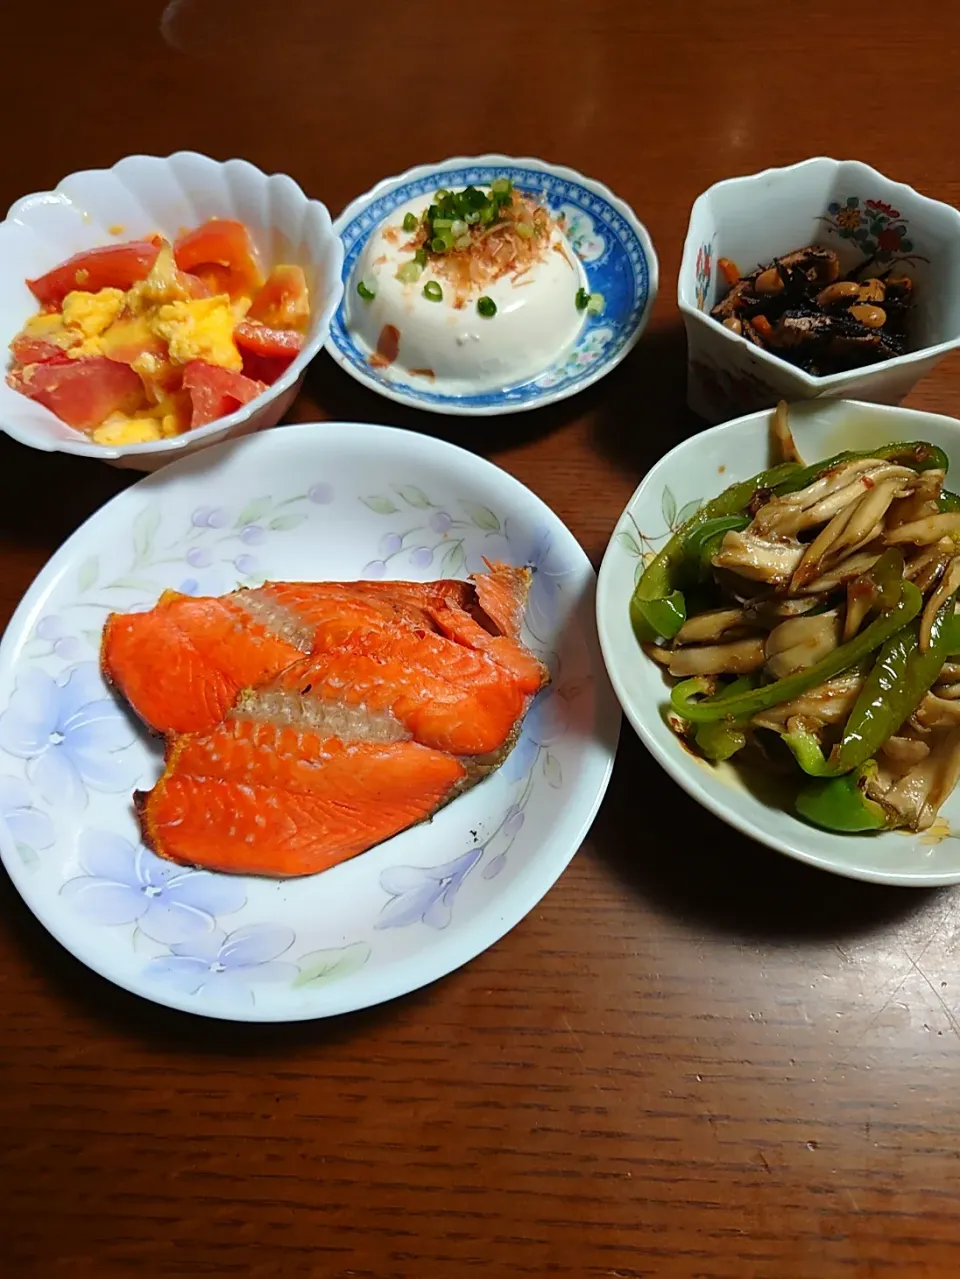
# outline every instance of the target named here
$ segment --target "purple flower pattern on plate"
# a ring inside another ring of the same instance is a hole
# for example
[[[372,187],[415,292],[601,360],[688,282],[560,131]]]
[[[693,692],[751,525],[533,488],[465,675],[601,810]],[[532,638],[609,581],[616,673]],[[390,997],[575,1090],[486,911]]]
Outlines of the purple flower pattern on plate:
[[[392,492],[364,496],[360,500],[376,514],[406,518],[407,527],[401,529],[398,520],[394,528],[380,535],[377,557],[364,565],[362,577],[383,578],[394,560],[400,559],[399,569],[406,565],[422,571],[431,567],[443,577],[484,571],[484,558],[502,559],[518,565],[529,565],[534,571],[527,611],[528,628],[535,640],[550,630],[557,620],[558,593],[568,570],[553,549],[551,535],[546,525],[522,526],[511,520],[503,521],[491,508],[462,499],[448,509],[432,501],[423,490],[413,485],[395,485]],[[466,551],[467,533],[474,535],[479,529],[486,543],[481,549]],[[420,520],[411,524],[410,515],[416,511]]]
[[[473,847],[456,859],[434,867],[397,866],[382,872],[380,879],[381,886],[392,898],[385,906],[375,926],[379,929],[402,927],[419,921],[435,929],[445,929],[450,923],[454,901],[464,879],[482,855],[482,847]]]
[[[566,697],[551,685],[537,696],[526,717],[520,737],[514,749],[501,766],[501,772],[511,782],[520,782],[534,765],[541,749],[547,749],[561,739],[567,730],[569,719],[569,706]]]
[[[47,803],[81,808],[87,804],[87,787],[112,794],[130,790],[138,778],[138,765],[126,752],[135,740],[131,723],[106,693],[96,662],[76,664],[56,680],[36,666],[21,674],[6,710],[0,716],[0,748],[15,757],[27,760],[27,779]]]
[[[47,814],[33,806],[30,788],[22,779],[8,775],[0,777],[0,817],[5,823],[11,837],[19,848],[34,851],[44,851],[53,845],[55,837],[53,823]]]
[[[42,617],[38,622],[34,632],[38,640],[48,643],[53,654],[67,662],[73,662],[83,655],[84,647],[83,642],[69,631],[65,622],[59,615],[52,614]]]
[[[170,954],[151,960],[144,968],[144,977],[182,995],[207,995],[215,998],[218,1004],[229,1006],[250,1005],[255,1001],[255,986],[267,984],[290,986],[300,973],[297,965],[279,959],[295,942],[293,929],[277,924],[257,923],[241,927],[228,934],[218,928],[183,942],[170,944]]]
[[[93,922],[106,925],[134,924],[149,939],[167,945],[185,942],[214,930],[217,916],[242,909],[246,899],[242,881],[204,871],[183,868],[159,858],[144,848],[106,830],[87,829],[81,832],[77,845],[80,864],[85,874],[66,881],[60,891],[77,912]]]

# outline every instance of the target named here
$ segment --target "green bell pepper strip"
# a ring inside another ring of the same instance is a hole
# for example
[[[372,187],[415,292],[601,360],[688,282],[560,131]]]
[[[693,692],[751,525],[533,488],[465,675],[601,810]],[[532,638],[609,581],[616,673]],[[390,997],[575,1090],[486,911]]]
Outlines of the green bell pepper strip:
[[[943,489],[939,499],[939,509],[941,513],[946,513],[960,511],[960,496],[948,490]]]
[[[849,461],[872,457],[909,465],[918,470],[937,468],[947,470],[948,459],[942,450],[926,442],[893,442],[867,450],[843,452],[807,467],[791,462],[785,463],[730,486],[715,498],[707,502],[680,527],[647,567],[633,593],[630,610],[631,622],[639,640],[644,643],[660,637],[672,639],[686,619],[686,610],[679,582],[683,567],[689,561],[691,535],[702,525],[723,517],[740,516],[759,491],[768,490],[778,496],[804,488],[826,470]]]
[[[881,830],[888,825],[884,808],[879,803],[868,798],[865,792],[865,785],[877,771],[876,761],[872,759],[864,762],[857,770],[840,776],[808,783],[798,794],[795,801],[795,810],[809,822],[825,829],[842,833],[856,833]]]
[[[876,593],[876,605],[882,611],[886,611],[895,606],[900,594],[904,568],[904,560],[902,552],[895,547],[884,551],[865,576],[872,584]]]
[[[960,615],[955,614],[948,617],[946,625],[946,660],[960,656]]]
[[[931,629],[931,641],[927,651],[921,651],[919,642],[920,622],[916,620],[888,639],[881,649],[847,720],[840,743],[825,758],[814,734],[802,730],[785,734],[782,739],[794,754],[803,771],[813,776],[838,776],[856,769],[877,752],[886,740],[897,732],[935,682],[945,660],[949,633],[948,620],[954,616],[955,596],[951,596],[939,610]]]
[[[702,755],[715,763],[728,759],[746,745],[746,736],[742,725],[734,721],[721,721],[697,725],[694,737],[695,742]],[[750,676],[739,676],[723,690],[727,694],[750,690],[756,686],[756,679]]]
[[[746,733],[734,723],[730,724],[724,721],[699,724],[693,737],[700,752],[706,759],[716,762],[727,760],[746,745]]]
[[[686,608],[684,594],[678,590],[674,590],[668,595],[647,600],[639,598],[636,593],[631,599],[630,608],[631,623],[635,634],[642,642],[651,641],[658,637],[670,639],[676,635],[686,620]]]
[[[752,519],[745,515],[730,515],[707,519],[690,532],[684,539],[682,550],[683,559],[693,568],[709,568],[720,543],[728,531],[740,531],[750,525]]]
[[[675,685],[671,692],[671,704],[678,715],[694,723],[703,723],[726,719],[746,719],[759,712],[792,699],[860,662],[915,618],[923,605],[921,593],[910,581],[903,581],[899,600],[893,608],[880,614],[856,636],[811,666],[756,689],[731,695],[725,692],[695,700],[708,686],[702,676]]]
[[[679,528],[646,568],[633,593],[630,611],[632,626],[642,643],[659,637],[671,638],[676,634],[686,617],[682,594],[677,587],[682,568],[688,559],[687,544],[691,534],[708,521],[741,514],[759,489],[771,488],[803,469],[797,463],[786,463],[748,479],[731,485],[714,499],[707,502]],[[666,601],[666,608],[657,607]]]

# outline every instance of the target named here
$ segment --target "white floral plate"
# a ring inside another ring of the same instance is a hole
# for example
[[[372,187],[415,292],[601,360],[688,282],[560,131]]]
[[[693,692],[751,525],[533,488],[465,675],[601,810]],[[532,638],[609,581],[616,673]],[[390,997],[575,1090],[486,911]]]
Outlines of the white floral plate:
[[[491,154],[473,157],[456,157],[434,164],[421,165],[383,181],[350,203],[333,224],[344,245],[343,277],[345,292],[357,288],[357,263],[368,239],[386,216],[413,198],[432,194],[440,187],[484,186],[507,176],[519,189],[539,197],[555,217],[564,219],[569,240],[583,267],[591,292],[601,293],[606,301],[602,315],[589,317],[574,348],[532,380],[469,395],[449,394],[401,380],[393,367],[375,367],[347,327],[345,300],[341,302],[331,324],[326,350],[353,377],[386,397],[424,410],[461,415],[493,415],[541,408],[584,390],[611,371],[624,359],[642,335],[658,292],[658,262],[650,236],[629,205],[602,184],[571,169],[538,159]]]
[[[582,549],[559,519],[519,482],[483,459],[435,439],[385,427],[326,423],[293,427],[208,449],[134,485],[93,515],[50,560],[20,604],[0,645],[0,854],[28,906],[64,946],[95,971],[137,994],[178,1009],[238,1020],[283,1021],[331,1015],[382,1002],[433,981],[474,957],[517,923],[552,885],[580,845],[606,789],[621,719],[600,658],[593,615],[594,573]],[[209,595],[270,579],[437,578],[480,570],[484,556],[535,566],[526,640],[552,665],[553,683],[532,707],[519,743],[498,772],[424,824],[323,875],[288,882],[213,874],[164,863],[139,844],[130,791],[151,785],[161,764],[156,746],[112,698],[96,665],[100,631],[108,610],[150,607],[164,588]]]

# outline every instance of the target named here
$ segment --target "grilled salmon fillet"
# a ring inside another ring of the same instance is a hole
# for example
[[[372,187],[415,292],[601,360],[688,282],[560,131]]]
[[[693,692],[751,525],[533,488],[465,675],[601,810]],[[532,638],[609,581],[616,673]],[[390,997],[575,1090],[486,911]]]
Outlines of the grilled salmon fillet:
[[[152,791],[135,795],[145,842],[163,857],[213,870],[288,877],[317,873],[350,858],[431,815],[454,794],[467,772],[456,757],[409,742],[350,741],[233,717],[206,735],[182,735],[172,747],[164,774]]]
[[[148,726],[161,734],[197,731],[215,726],[233,705],[240,690],[266,681],[303,656],[343,641],[360,628],[382,629],[399,624],[435,629],[426,608],[444,605],[447,596],[459,607],[472,605],[477,593],[465,582],[399,583],[397,592],[385,589],[393,583],[363,582],[350,583],[275,583],[218,597],[194,597],[167,591],[150,611],[109,615],[101,643],[101,668],[106,680],[117,687]]]
[[[110,616],[103,636],[102,669],[146,722],[168,738],[165,772],[152,791],[135,795],[144,841],[162,857],[211,869],[276,876],[305,875],[327,869],[422,821],[497,767],[513,747],[531,700],[549,679],[545,666],[519,639],[531,572],[494,563],[470,582],[275,583],[217,598],[198,599],[167,593],[150,612]]]

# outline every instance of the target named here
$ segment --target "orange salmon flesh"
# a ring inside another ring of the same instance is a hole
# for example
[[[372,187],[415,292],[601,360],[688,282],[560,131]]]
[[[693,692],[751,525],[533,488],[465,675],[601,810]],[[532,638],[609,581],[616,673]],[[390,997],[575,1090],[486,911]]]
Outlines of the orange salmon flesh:
[[[167,738],[166,768],[154,789],[134,795],[144,842],[165,859],[214,870],[281,877],[317,874],[424,820],[500,765],[513,746],[532,698],[550,679],[544,665],[520,640],[531,571],[494,563],[470,581],[272,583],[220,597],[194,598],[167,591],[149,612],[110,615],[105,626],[101,651],[102,672],[152,730]]]

